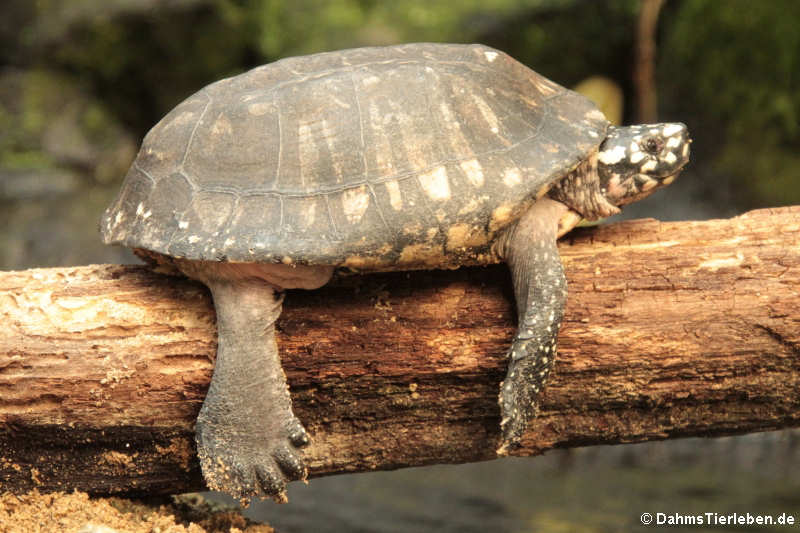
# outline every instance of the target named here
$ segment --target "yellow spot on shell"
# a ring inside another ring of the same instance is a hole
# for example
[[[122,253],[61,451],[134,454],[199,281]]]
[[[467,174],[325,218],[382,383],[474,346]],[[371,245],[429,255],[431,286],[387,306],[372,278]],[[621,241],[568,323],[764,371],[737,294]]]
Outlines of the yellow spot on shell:
[[[389,201],[391,206],[394,210],[399,211],[403,208],[403,203],[399,185],[397,181],[386,181],[385,186],[389,195]]]
[[[232,125],[228,118],[224,115],[220,114],[217,119],[214,123],[211,129],[211,133],[214,135],[230,135],[233,130]]]
[[[471,160],[464,161],[460,163],[460,167],[465,174],[470,183],[477,188],[483,186],[485,180],[482,168],[479,162],[475,159],[469,159]]]
[[[536,198],[539,199],[543,197],[550,190],[551,186],[550,184],[545,184],[538,190],[536,194]]]
[[[449,199],[451,195],[449,183],[445,167],[440,166],[428,172],[420,174],[418,178],[421,186],[429,198],[436,201],[443,201]]]
[[[362,186],[344,191],[342,195],[342,204],[343,210],[348,222],[353,223],[359,222],[369,205],[369,195],[365,186]]]
[[[518,168],[509,168],[504,171],[503,180],[504,184],[508,187],[512,187],[520,184],[522,180],[522,176]]]
[[[446,249],[450,251],[467,248],[471,248],[481,246],[487,244],[488,238],[485,231],[480,227],[462,223],[451,226],[448,231]]]
[[[513,220],[514,210],[512,205],[508,204],[503,204],[495,209],[492,214],[489,226],[489,231],[493,233],[494,232],[509,224]]]
[[[402,251],[398,262],[405,265],[426,266],[434,267],[445,264],[445,262],[441,247],[433,245],[425,244],[420,243],[406,246]]]
[[[249,114],[256,116],[261,116],[266,114],[272,110],[274,106],[270,103],[262,102],[258,102],[249,105],[247,109]]]

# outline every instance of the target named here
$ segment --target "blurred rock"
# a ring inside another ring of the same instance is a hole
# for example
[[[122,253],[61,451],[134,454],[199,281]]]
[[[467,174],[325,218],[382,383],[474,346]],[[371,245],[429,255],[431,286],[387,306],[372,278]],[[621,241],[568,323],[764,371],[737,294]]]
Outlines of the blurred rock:
[[[573,89],[582,94],[594,102],[605,115],[612,124],[619,125],[622,123],[623,115],[624,97],[622,89],[611,79],[601,76],[592,76],[578,83]]]

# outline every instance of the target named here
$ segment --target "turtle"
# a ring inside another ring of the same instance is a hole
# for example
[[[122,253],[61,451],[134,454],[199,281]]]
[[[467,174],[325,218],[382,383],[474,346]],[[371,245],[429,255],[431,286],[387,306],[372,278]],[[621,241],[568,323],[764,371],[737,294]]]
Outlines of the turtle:
[[[343,50],[282,59],[208,85],[175,107],[148,132],[115,200],[101,216],[102,241],[127,246],[151,262],[173,267],[209,287],[217,315],[218,349],[211,383],[195,424],[197,451],[207,485],[247,502],[254,496],[286,502],[286,483],[308,476],[301,452],[311,439],[294,413],[274,334],[286,289],[317,289],[338,273],[453,268],[502,262],[509,264],[519,324],[507,353],[508,369],[499,393],[500,415],[497,455],[506,455],[515,448],[538,407],[538,397],[553,367],[566,296],[566,281],[555,242],[581,220],[598,220],[672,182],[689,160],[690,137],[682,122],[614,127],[588,99],[545,78],[499,50],[481,45],[417,43]]]

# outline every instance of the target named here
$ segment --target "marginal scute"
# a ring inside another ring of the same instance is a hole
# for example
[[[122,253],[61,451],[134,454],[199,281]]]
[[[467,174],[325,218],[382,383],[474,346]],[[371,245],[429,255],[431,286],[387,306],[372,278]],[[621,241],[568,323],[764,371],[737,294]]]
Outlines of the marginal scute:
[[[491,233],[494,233],[508,225],[513,219],[515,208],[514,204],[503,204],[495,208],[493,212],[492,212],[489,224],[489,229]]]
[[[488,235],[483,227],[460,223],[452,226],[448,229],[447,236],[446,249],[450,251],[454,251],[480,247],[488,244]]]
[[[350,265],[361,270],[431,268],[497,260],[487,249],[497,235],[558,180],[597,151],[609,125],[589,100],[540,76],[502,52],[480,45],[413,44],[349,50],[285,59],[209,85],[178,105],[149,132],[115,203],[105,212],[100,225],[104,241],[188,259],[279,263],[287,256],[295,264]]]
[[[400,264],[411,265],[415,265],[420,268],[435,268],[441,265],[447,265],[447,260],[443,252],[442,247],[431,244],[420,243],[409,245],[402,249],[398,261]]]

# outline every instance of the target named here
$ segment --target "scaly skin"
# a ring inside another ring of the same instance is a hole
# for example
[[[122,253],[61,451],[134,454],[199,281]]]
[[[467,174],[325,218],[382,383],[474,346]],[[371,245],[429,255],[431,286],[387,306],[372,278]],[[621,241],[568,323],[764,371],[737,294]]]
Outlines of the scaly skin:
[[[299,449],[311,442],[302,425],[292,412],[290,395],[276,346],[274,324],[281,311],[283,295],[261,279],[234,280],[214,279],[207,281],[212,293],[217,314],[218,350],[212,381],[196,423],[196,441],[202,470],[209,488],[226,492],[247,505],[252,496],[269,497],[278,502],[286,502],[286,482],[305,479],[308,474]]]
[[[498,455],[505,455],[516,447],[530,419],[534,418],[539,407],[537,399],[553,367],[556,354],[556,341],[566,299],[566,281],[556,245],[558,219],[569,210],[563,204],[544,197],[534,205],[504,237],[503,255],[511,271],[518,316],[518,329],[508,354],[509,364],[507,375],[501,386],[499,403],[501,407],[501,444],[497,451]]]
[[[497,252],[508,264],[511,272],[518,312],[518,329],[509,352],[509,366],[506,378],[501,386],[499,401],[501,409],[501,442],[496,452],[504,456],[517,447],[530,419],[536,415],[539,395],[552,368],[556,357],[556,341],[566,300],[566,283],[556,244],[557,237],[567,231],[582,218],[593,220],[619,212],[618,207],[635,201],[672,182],[688,160],[690,140],[685,126],[681,124],[655,124],[627,127],[611,127],[597,155],[586,160],[553,186],[547,197],[540,199],[499,238]]]

